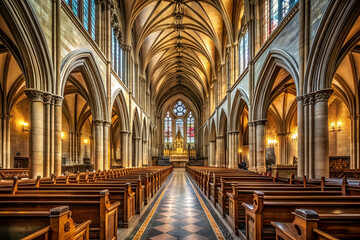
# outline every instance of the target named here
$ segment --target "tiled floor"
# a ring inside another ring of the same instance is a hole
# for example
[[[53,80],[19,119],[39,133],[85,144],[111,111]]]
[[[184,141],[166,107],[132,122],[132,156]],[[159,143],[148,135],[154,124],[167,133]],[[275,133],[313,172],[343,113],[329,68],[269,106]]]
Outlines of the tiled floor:
[[[152,239],[157,240],[164,239],[168,240],[175,239],[189,239],[193,240],[200,239],[216,239],[214,232],[191,186],[188,180],[185,176],[185,171],[176,169],[174,172],[175,176],[171,184],[167,189],[154,215],[141,238],[142,239]]]

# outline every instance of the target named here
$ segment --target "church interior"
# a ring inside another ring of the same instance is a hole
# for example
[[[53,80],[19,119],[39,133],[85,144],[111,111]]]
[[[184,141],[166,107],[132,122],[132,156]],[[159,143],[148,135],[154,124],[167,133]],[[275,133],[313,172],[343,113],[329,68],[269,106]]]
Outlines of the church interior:
[[[48,240],[178,239],[321,240],[360,239],[360,1],[355,0],[38,0],[0,0],[0,239]]]

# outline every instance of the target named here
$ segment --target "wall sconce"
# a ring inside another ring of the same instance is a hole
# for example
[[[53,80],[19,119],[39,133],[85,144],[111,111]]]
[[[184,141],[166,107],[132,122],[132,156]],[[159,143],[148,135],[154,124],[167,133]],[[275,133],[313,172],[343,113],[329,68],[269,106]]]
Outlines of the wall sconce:
[[[23,132],[29,132],[29,124],[25,122],[23,122],[22,126],[23,124]]]
[[[291,138],[290,138],[292,142],[297,142],[298,140],[298,135],[299,134],[295,133],[291,135]]]
[[[276,138],[272,139],[268,139],[267,142],[267,146],[270,147],[276,147],[278,144],[278,142]]]
[[[239,153],[242,153],[242,149],[240,147],[238,150]]]
[[[336,130],[335,123],[331,123],[331,130],[329,131],[333,132],[337,131],[341,131],[342,125],[342,124],[343,123],[339,122],[338,121],[337,128]]]
[[[63,141],[64,137],[64,132],[61,132],[61,138]]]
[[[85,146],[88,142],[88,139],[84,139]]]

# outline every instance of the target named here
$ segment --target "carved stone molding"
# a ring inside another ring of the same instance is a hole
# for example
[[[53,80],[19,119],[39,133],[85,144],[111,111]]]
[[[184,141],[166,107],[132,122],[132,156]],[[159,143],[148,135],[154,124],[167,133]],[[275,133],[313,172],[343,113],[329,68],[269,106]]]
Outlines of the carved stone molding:
[[[248,122],[248,126],[251,127],[255,127],[256,126],[256,122]]]
[[[325,101],[327,102],[333,92],[333,90],[331,89],[326,89],[322,90],[315,92],[315,102],[320,102]]]
[[[104,127],[110,127],[111,126],[111,122],[107,121],[103,121]]]
[[[124,45],[124,44],[121,46],[124,51],[131,51],[132,47],[128,45]]]
[[[53,95],[49,94],[44,94],[44,96],[43,100],[44,104],[51,104],[53,99]]]
[[[63,103],[64,98],[61,96],[53,96],[53,99],[54,105],[59,106],[61,107]]]
[[[43,102],[44,100],[44,92],[43,92],[36,90],[31,90],[27,89],[29,90],[25,90],[25,93],[28,98],[30,101],[39,102]]]
[[[94,120],[92,121],[94,125],[95,124],[97,126],[102,126],[104,123],[104,121],[100,120]]]
[[[266,125],[267,121],[268,120],[264,119],[262,120],[257,120],[256,122],[256,126]]]

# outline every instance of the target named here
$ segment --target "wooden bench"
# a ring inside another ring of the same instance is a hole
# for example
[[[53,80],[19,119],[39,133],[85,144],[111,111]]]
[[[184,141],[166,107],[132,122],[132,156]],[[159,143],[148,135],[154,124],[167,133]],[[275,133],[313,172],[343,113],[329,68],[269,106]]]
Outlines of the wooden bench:
[[[25,240],[36,239],[62,240],[64,239],[85,240],[89,239],[89,227],[91,219],[76,225],[71,217],[72,214],[68,206],[55,207],[49,211],[0,211],[0,239],[6,239],[10,240],[15,239],[27,239]]]
[[[73,214],[73,218],[75,222],[84,222],[91,219],[90,230],[90,239],[99,239],[104,240],[117,238],[117,232],[118,208],[121,202],[110,203],[108,190],[103,190],[99,194],[95,195],[49,194],[32,194],[16,195],[0,194],[0,211],[47,211],[47,210],[66,203],[72,210]]]
[[[291,222],[293,217],[291,213],[292,212],[299,208],[303,208],[307,209],[310,208],[320,213],[324,213],[333,212],[345,214],[360,214],[360,196],[308,196],[304,195],[296,196],[267,196],[262,192],[256,191],[254,194],[253,204],[242,203],[246,211],[246,239],[271,239],[275,238],[275,229],[271,224],[271,222]],[[243,234],[240,231],[239,234]]]
[[[360,214],[335,214],[331,213],[319,214],[315,211],[310,209],[297,209],[292,214],[296,216],[293,222],[270,222],[276,229],[276,239],[291,240],[319,240],[326,239],[330,240],[341,239],[360,239]]]

